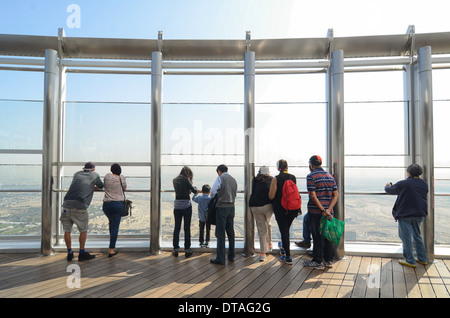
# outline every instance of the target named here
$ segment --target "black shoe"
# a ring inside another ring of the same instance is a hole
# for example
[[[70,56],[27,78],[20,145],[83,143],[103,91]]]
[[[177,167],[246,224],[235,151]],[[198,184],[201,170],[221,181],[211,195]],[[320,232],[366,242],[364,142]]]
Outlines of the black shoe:
[[[210,263],[215,264],[224,265],[226,264],[222,263],[215,259],[210,259]]]
[[[74,257],[73,251],[72,253],[68,253],[67,257],[67,261],[72,261]]]
[[[108,256],[110,258],[118,254],[118,252],[116,251],[112,252],[114,253],[109,253]]]
[[[311,242],[303,241],[299,242],[295,242],[296,245],[302,248],[306,248],[306,249],[311,247]]]
[[[173,252],[171,253],[176,257],[178,257],[179,252],[179,248],[174,248]]]
[[[93,255],[92,255],[87,252],[83,252],[85,253],[80,253],[78,257],[78,261],[81,261],[93,259],[97,256]]]
[[[187,258],[191,256],[192,256],[193,253],[191,249],[186,249],[185,252],[185,257]]]

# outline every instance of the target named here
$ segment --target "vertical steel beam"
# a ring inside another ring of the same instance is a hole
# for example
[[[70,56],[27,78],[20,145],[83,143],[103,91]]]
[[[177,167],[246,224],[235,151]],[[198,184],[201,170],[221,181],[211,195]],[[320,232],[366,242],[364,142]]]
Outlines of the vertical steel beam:
[[[423,233],[425,246],[428,253],[429,260],[434,260],[434,172],[433,117],[432,75],[432,51],[430,46],[426,46],[418,49],[418,65],[417,69],[418,75],[418,94],[419,98],[418,105],[418,111],[417,115],[420,120],[416,121],[420,133],[418,149],[417,163],[423,166],[423,179],[429,184],[428,203],[428,215],[424,222],[424,229]]]
[[[244,103],[245,155],[245,164],[244,168],[245,178],[245,202],[244,221],[245,231],[244,254],[246,256],[253,256],[255,252],[254,244],[255,242],[255,228],[253,215],[249,206],[249,200],[252,190],[252,181],[255,176],[254,157],[255,152],[254,147],[255,135],[254,137],[255,121],[255,102],[254,98],[255,90],[255,52],[247,51],[245,53],[244,76]]]
[[[58,107],[58,90],[59,78],[57,51],[49,49],[45,50],[44,96],[43,115],[42,174],[42,189],[41,198],[42,202],[41,225],[41,254],[47,256],[51,254],[53,249],[52,238],[52,212],[53,208],[52,191],[53,182],[52,173],[54,139],[55,119]]]
[[[336,180],[338,186],[339,198],[334,209],[336,217],[341,220],[345,220],[345,194],[344,175],[345,169],[344,160],[345,156],[344,145],[344,58],[344,54],[343,50],[334,50],[331,55],[330,71],[331,75],[330,85],[331,85],[330,95],[328,106],[329,120],[327,127],[330,132],[328,133],[331,149],[331,153],[329,154],[330,172]],[[336,249],[336,257],[339,259],[343,258],[345,252],[344,248],[345,232],[339,244]]]
[[[162,101],[162,53],[157,51],[152,53],[151,74],[152,83],[151,100],[151,200],[150,223],[150,254],[155,255],[161,252],[160,244],[161,216],[161,123]]]

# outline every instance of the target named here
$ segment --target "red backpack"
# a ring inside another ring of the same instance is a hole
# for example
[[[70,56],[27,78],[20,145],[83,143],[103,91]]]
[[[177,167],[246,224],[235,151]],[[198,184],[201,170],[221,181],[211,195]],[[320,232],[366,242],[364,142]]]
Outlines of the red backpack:
[[[301,209],[301,198],[297,185],[291,180],[286,180],[284,183],[282,191],[281,203],[282,207],[288,211],[297,211]]]

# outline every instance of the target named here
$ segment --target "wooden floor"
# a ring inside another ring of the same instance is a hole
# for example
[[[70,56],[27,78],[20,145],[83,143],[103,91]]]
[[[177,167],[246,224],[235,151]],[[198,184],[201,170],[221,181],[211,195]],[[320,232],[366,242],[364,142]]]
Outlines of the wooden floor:
[[[307,255],[294,255],[292,266],[280,263],[277,255],[269,255],[265,262],[259,262],[258,257],[248,258],[239,255],[233,263],[228,263],[224,266],[210,264],[209,260],[216,255],[209,253],[196,253],[190,258],[186,259],[182,253],[177,259],[168,252],[155,256],[150,256],[144,252],[123,252],[110,259],[105,254],[97,253],[95,259],[83,262],[74,261],[67,262],[65,252],[45,257],[34,254],[0,254],[0,298],[147,298],[337,298],[450,298],[450,260],[438,260],[427,266],[419,265],[414,269],[398,265],[398,259],[350,256],[335,263],[333,268],[322,271],[305,268],[303,262],[311,257]]]

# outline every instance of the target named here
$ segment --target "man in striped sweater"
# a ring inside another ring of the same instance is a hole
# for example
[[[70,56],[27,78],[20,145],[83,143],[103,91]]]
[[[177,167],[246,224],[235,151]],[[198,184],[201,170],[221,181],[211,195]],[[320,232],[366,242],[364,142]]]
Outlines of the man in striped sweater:
[[[319,230],[321,217],[324,216],[331,220],[333,216],[333,209],[338,199],[337,185],[335,179],[327,172],[322,167],[322,158],[314,154],[309,161],[309,167],[311,172],[307,177],[307,189],[309,193],[308,210],[310,229],[313,239],[313,258],[309,261],[305,262],[305,266],[321,270],[325,270],[325,267],[331,268],[334,255],[334,248],[333,243],[321,237]]]

